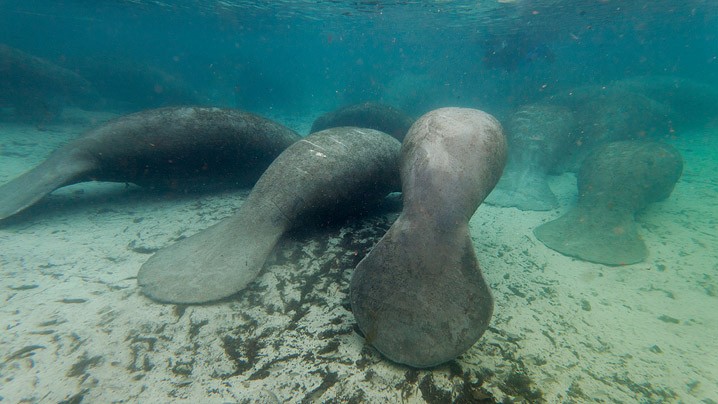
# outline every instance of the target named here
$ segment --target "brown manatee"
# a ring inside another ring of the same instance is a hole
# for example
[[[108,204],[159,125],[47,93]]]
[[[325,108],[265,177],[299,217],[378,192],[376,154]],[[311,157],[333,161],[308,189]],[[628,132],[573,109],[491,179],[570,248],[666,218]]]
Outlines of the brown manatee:
[[[275,245],[285,232],[312,219],[332,217],[364,210],[399,187],[398,157],[401,143],[383,132],[363,128],[341,127],[317,132],[290,146],[270,165],[258,181],[236,215],[228,218],[203,231],[160,250],[140,268],[138,282],[144,294],[157,301],[172,303],[200,303],[221,299],[239,291],[256,278]]]
[[[414,121],[414,119],[397,109],[388,105],[369,102],[365,102],[360,104],[350,105],[322,115],[315,120],[310,131],[314,132],[332,127],[348,126],[363,127],[378,130],[389,134],[402,141]]]
[[[537,238],[549,247],[561,253],[588,261],[610,265],[633,264],[644,260],[648,253],[644,242],[638,233],[634,217],[635,213],[653,202],[666,199],[671,193],[682,172],[683,165],[681,156],[675,148],[667,144],[648,141],[622,141],[609,143],[594,149],[583,162],[578,177],[579,200],[576,206],[560,217],[537,227],[534,232]]]
[[[227,185],[252,186],[269,164],[288,146],[300,139],[299,135],[284,126],[250,113],[229,109],[197,107],[168,107],[139,112],[114,119],[93,130],[53,152],[43,163],[0,187],[0,219],[7,218],[30,206],[57,188],[84,181],[102,181],[134,183],[141,186],[164,187],[180,190],[191,190],[219,183]]]
[[[400,164],[404,208],[397,220],[373,249],[358,265],[352,277],[350,288],[353,313],[368,342],[393,361],[416,367],[430,367],[453,359],[473,345],[488,327],[493,308],[493,298],[480,270],[469,232],[469,219],[498,181],[506,161],[507,149],[505,137],[498,121],[482,111],[460,108],[442,108],[427,113],[414,123],[402,145]]]

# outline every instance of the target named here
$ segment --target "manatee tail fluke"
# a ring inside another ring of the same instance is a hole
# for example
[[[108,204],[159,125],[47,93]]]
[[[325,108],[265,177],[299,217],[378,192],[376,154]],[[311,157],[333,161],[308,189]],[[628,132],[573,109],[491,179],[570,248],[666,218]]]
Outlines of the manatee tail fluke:
[[[635,264],[644,261],[649,254],[645,243],[638,233],[638,228],[631,212],[614,210],[614,211],[605,210],[597,212],[585,208],[579,205],[560,217],[537,227],[533,231],[535,236],[548,247],[565,255],[575,257],[587,261],[614,266]]]
[[[487,328],[493,312],[493,297],[480,269],[466,224],[458,224],[450,233],[427,227],[422,220],[403,213],[374,248],[356,267],[350,283],[350,291],[353,313],[368,342],[393,361],[421,368],[434,366],[456,357],[471,347]]]
[[[141,267],[138,274],[138,283],[143,293],[152,299],[163,303],[186,304],[194,304],[214,301],[228,297],[242,290],[258,276],[267,258],[285,230],[285,225],[276,220],[268,219],[267,213],[252,209],[242,209],[236,216],[223,220],[209,228],[160,250]]]
[[[0,220],[5,219],[22,211],[37,202],[57,188],[74,183],[92,168],[92,163],[82,159],[75,159],[71,160],[56,153],[43,163],[0,187]]]
[[[527,211],[545,211],[554,209],[559,207],[558,199],[549,187],[547,175],[543,172],[539,171],[535,168],[506,170],[497,185],[485,200],[487,204],[505,207],[515,207],[521,210]]]

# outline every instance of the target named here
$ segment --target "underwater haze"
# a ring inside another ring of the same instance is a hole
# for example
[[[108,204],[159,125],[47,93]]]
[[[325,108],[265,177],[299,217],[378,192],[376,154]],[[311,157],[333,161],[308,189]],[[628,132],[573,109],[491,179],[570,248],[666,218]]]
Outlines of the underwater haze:
[[[257,111],[276,110],[305,113],[368,100],[385,99],[418,114],[443,104],[483,107],[493,113],[580,85],[602,83],[632,75],[670,75],[716,81],[716,7],[708,1],[514,1],[191,1],[169,2],[118,1],[92,2],[71,1],[3,2],[0,28],[2,42],[80,73],[96,86],[101,95],[131,110],[177,102],[232,106]],[[154,78],[163,88],[147,88]]]
[[[104,0],[0,0],[0,402],[388,402],[430,403],[559,402],[718,403],[718,43],[718,2],[710,0]],[[476,254],[479,283],[466,283],[467,296],[480,295],[486,322],[456,334],[477,336],[466,344],[449,336],[413,352],[398,339],[382,337],[388,328],[410,340],[430,325],[406,319],[379,321],[385,307],[400,307],[453,329],[474,306],[452,293],[437,296],[440,284],[421,273],[397,286],[391,275],[364,275],[369,292],[383,288],[390,292],[360,319],[352,280],[364,257],[389,251],[393,267],[422,267],[421,252],[437,261],[475,262],[469,251],[444,258],[454,227],[469,234],[460,246]],[[421,118],[444,106],[482,110],[500,121],[509,151],[457,147],[423,177],[406,167],[420,150],[436,151],[441,145],[422,138]],[[429,209],[451,231],[424,234],[427,244],[407,246],[407,259],[391,257],[399,247],[372,250],[403,219],[399,169],[406,195],[435,194]],[[339,143],[343,152],[354,143],[360,148],[332,161],[336,166],[313,166],[289,153],[303,145],[320,158]],[[489,194],[465,226],[450,213],[472,194]],[[285,198],[295,198],[291,213],[271,210]],[[504,170],[494,188],[486,166]],[[446,350],[452,354],[433,363],[420,360]],[[238,260],[251,267],[251,277],[235,271]],[[390,325],[366,329],[363,321]],[[335,140],[354,133],[353,142]],[[376,141],[364,145],[357,134]]]

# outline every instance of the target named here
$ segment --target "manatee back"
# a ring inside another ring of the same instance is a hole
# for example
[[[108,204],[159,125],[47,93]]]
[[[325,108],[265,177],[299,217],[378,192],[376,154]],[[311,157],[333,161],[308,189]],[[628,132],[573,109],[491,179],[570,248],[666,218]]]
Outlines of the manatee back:
[[[479,205],[491,191],[501,177],[507,156],[506,140],[500,123],[492,116],[481,111],[462,108],[443,108],[427,113],[412,126],[402,146],[401,178],[404,197],[405,210],[409,211],[417,209],[447,214],[447,209],[451,209],[463,221],[468,221]]]
[[[230,109],[195,107],[168,107],[139,112],[115,119],[89,132],[68,147],[73,148],[87,159],[95,162],[96,169],[86,175],[90,180],[130,182],[145,186],[191,189],[204,184],[223,182],[229,185],[252,186],[265,169],[281,152],[300,138],[295,132],[275,122],[251,113]]]

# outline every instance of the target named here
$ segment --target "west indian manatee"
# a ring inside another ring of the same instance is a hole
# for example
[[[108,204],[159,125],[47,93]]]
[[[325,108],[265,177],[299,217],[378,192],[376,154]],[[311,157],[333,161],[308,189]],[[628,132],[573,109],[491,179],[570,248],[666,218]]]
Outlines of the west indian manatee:
[[[547,104],[531,104],[521,108],[512,115],[507,125],[507,135],[509,147],[509,156],[506,169],[501,179],[485,202],[490,204],[508,207],[516,207],[523,210],[550,210],[558,207],[558,201],[548,185],[547,175],[573,145],[576,128],[575,120],[571,111],[566,107]]]
[[[400,163],[404,207],[400,215],[384,236],[355,269],[350,286],[352,309],[358,324],[368,342],[390,360],[416,367],[430,367],[453,359],[471,347],[487,329],[493,310],[493,298],[480,270],[469,233],[469,219],[500,178],[506,159],[506,142],[499,121],[482,111],[462,108],[442,108],[427,113],[416,121],[409,131],[402,145]]]
[[[89,99],[97,99],[92,86],[89,82],[75,72],[59,66],[50,61],[0,43],[0,106],[9,106],[14,108],[16,116],[27,119],[45,121],[51,120],[60,113],[64,105],[70,103],[78,104]]]
[[[577,172],[584,158],[595,147],[614,141],[647,139],[664,137],[670,131],[670,108],[662,102],[633,91],[629,91],[614,83],[604,86],[589,86],[579,87],[550,98],[551,103],[568,107],[573,113],[576,120],[576,132],[564,159],[555,165],[553,172],[558,173],[566,171]]]
[[[577,205],[559,218],[539,226],[533,231],[537,238],[549,247],[565,255],[577,257],[583,260],[610,265],[625,265],[643,261],[647,255],[645,243],[638,233],[634,217],[636,212],[647,207],[650,203],[666,199],[671,193],[682,172],[682,159],[678,151],[670,145],[647,141],[624,141],[609,143],[596,148],[584,161],[578,176],[578,187],[579,197]]]
[[[414,119],[397,109],[388,105],[369,102],[359,104],[351,105],[322,115],[315,120],[310,131],[314,132],[332,127],[347,126],[351,126],[369,128],[381,131],[391,135],[401,142],[414,121]]]
[[[222,299],[240,291],[256,278],[272,250],[282,235],[289,230],[315,219],[333,217],[365,210],[399,187],[398,157],[400,146],[399,141],[382,132],[363,128],[340,127],[317,132],[290,146],[267,168],[236,215],[228,218],[203,231],[160,250],[141,267],[138,276],[138,283],[143,293],[154,300],[170,303],[201,303]]]
[[[74,140],[52,153],[43,163],[0,187],[0,219],[7,218],[30,206],[59,187],[86,181],[126,182],[149,187],[162,187],[181,191],[201,189],[211,184],[247,187],[253,185],[269,164],[288,146],[300,139],[296,133],[281,125],[256,115],[237,110],[199,107],[168,107],[135,113],[112,120]]]

